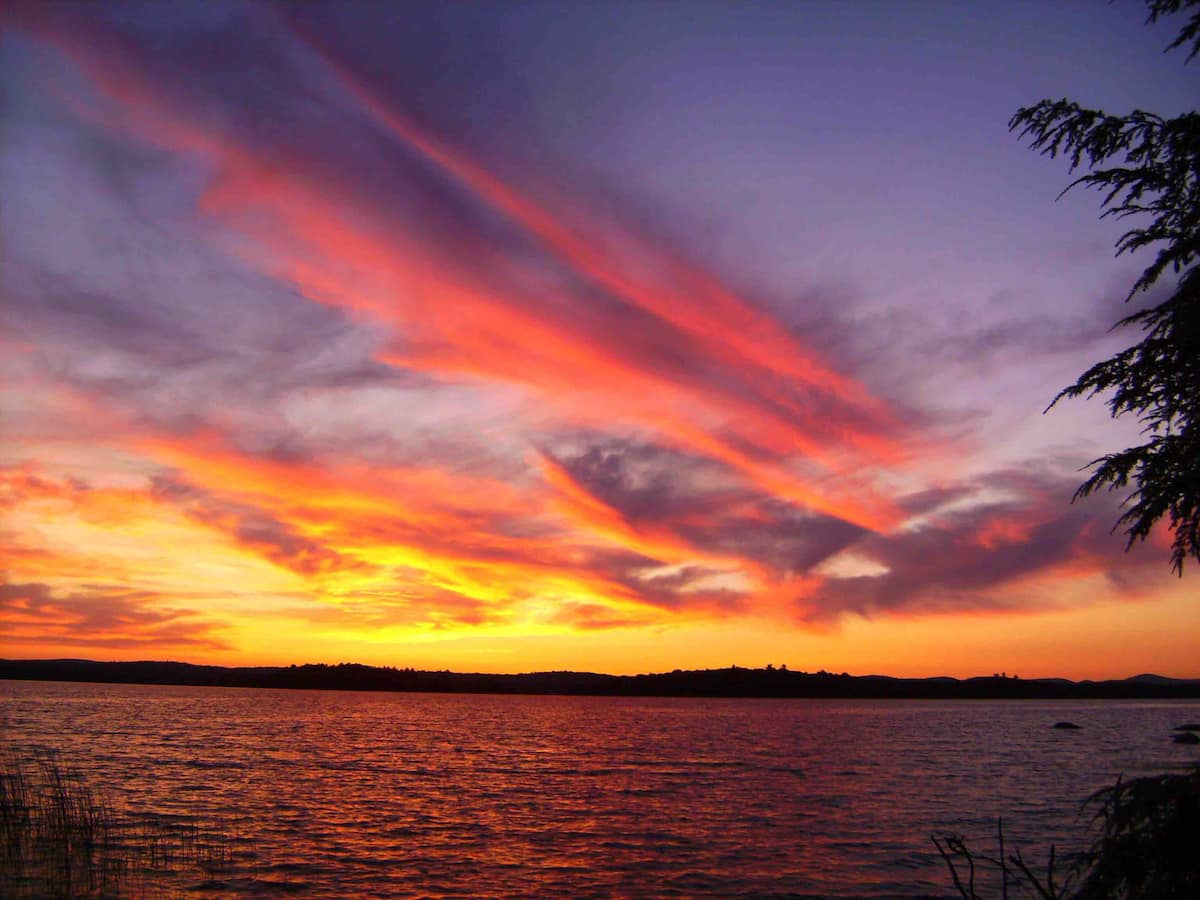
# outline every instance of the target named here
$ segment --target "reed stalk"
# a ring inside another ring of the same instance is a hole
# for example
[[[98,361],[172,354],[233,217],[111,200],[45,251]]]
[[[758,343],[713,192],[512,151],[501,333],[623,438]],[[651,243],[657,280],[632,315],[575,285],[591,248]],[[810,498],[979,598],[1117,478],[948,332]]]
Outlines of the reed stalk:
[[[106,796],[88,786],[78,773],[48,754],[22,754],[11,748],[0,750],[0,896],[7,898],[96,898],[173,896],[186,880],[207,882],[232,872],[240,862],[254,855],[243,837],[201,829],[197,825],[173,823],[116,810]]]

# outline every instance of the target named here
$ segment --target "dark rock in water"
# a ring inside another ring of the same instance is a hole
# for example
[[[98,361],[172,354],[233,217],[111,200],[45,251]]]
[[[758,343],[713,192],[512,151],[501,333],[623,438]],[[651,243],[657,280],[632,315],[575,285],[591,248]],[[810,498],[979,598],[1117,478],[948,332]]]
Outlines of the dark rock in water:
[[[1190,723],[1178,726],[1173,731],[1188,732],[1200,732],[1200,723]]]
[[[1052,726],[1054,729],[1067,730],[1076,730],[1082,727],[1072,722],[1062,721],[1056,723]]]
[[[1189,732],[1184,732],[1172,735],[1174,743],[1193,745],[1200,744],[1200,735]]]

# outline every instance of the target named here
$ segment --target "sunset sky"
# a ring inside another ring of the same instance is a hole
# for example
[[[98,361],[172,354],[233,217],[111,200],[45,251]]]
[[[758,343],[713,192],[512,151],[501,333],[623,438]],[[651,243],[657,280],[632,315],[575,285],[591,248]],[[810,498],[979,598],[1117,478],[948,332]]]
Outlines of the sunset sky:
[[[1122,223],[1098,221],[1098,195],[1055,197],[1069,179],[1064,162],[1035,155],[1006,129],[1017,107],[1062,95],[1110,111],[1192,109],[1200,66],[1163,51],[1178,25],[1145,26],[1141,2],[1044,3],[137,3],[8,5],[0,33],[0,368],[0,656],[171,659],[234,665],[346,661],[468,671],[591,670],[617,673],[737,665],[909,675],[1200,676],[1200,580],[1170,573],[1165,531],[1128,554],[1111,530],[1119,497],[1069,503],[1088,460],[1137,439],[1136,423],[1111,422],[1100,399],[1042,410],[1083,368],[1131,341],[1108,332],[1144,259],[1112,256]]]

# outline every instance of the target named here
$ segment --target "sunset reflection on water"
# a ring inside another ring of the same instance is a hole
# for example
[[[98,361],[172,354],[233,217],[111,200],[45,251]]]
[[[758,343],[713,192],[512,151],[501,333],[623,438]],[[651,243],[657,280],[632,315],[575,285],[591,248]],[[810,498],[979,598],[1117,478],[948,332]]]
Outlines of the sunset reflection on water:
[[[0,722],[8,743],[28,752],[52,750],[130,812],[239,830],[253,838],[254,859],[242,869],[200,886],[182,879],[175,887],[201,896],[296,891],[306,896],[948,896],[949,883],[928,834],[952,828],[988,841],[1002,815],[1008,840],[1040,858],[1051,841],[1068,848],[1080,839],[1079,800],[1115,779],[1185,765],[1196,753],[1170,743],[1170,727],[1200,714],[1199,703],[857,701],[652,699],[343,693],[5,682],[0,687]],[[1054,731],[1052,723],[1068,718],[1084,726],[1077,732]]]

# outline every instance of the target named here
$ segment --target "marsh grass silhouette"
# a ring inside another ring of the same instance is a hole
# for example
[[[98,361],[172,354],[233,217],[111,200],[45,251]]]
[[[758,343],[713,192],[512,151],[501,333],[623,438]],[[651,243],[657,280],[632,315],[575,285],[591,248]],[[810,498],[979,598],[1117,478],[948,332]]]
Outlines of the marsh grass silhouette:
[[[0,895],[7,898],[144,897],[167,895],[165,883],[181,874],[201,875],[207,881],[232,870],[237,862],[254,853],[240,834],[213,834],[193,824],[171,823],[156,817],[138,817],[116,810],[107,798],[87,785],[78,774],[47,755],[24,756],[12,749],[0,750]]]
[[[1200,834],[1200,767],[1188,773],[1161,775],[1123,781],[1095,793],[1084,801],[1083,810],[1092,812],[1091,821],[1097,832],[1087,852],[1074,855],[1060,873],[1054,845],[1050,848],[1044,872],[1024,858],[1019,848],[1006,853],[1002,821],[997,821],[998,853],[994,856],[975,851],[962,836],[951,832],[931,836],[944,861],[955,888],[965,900],[976,900],[993,894],[979,894],[977,875],[999,880],[1001,898],[1026,895],[1046,900],[1106,900],[1111,897],[1132,900],[1193,900],[1200,895],[1200,855],[1197,851],[1197,838]]]

